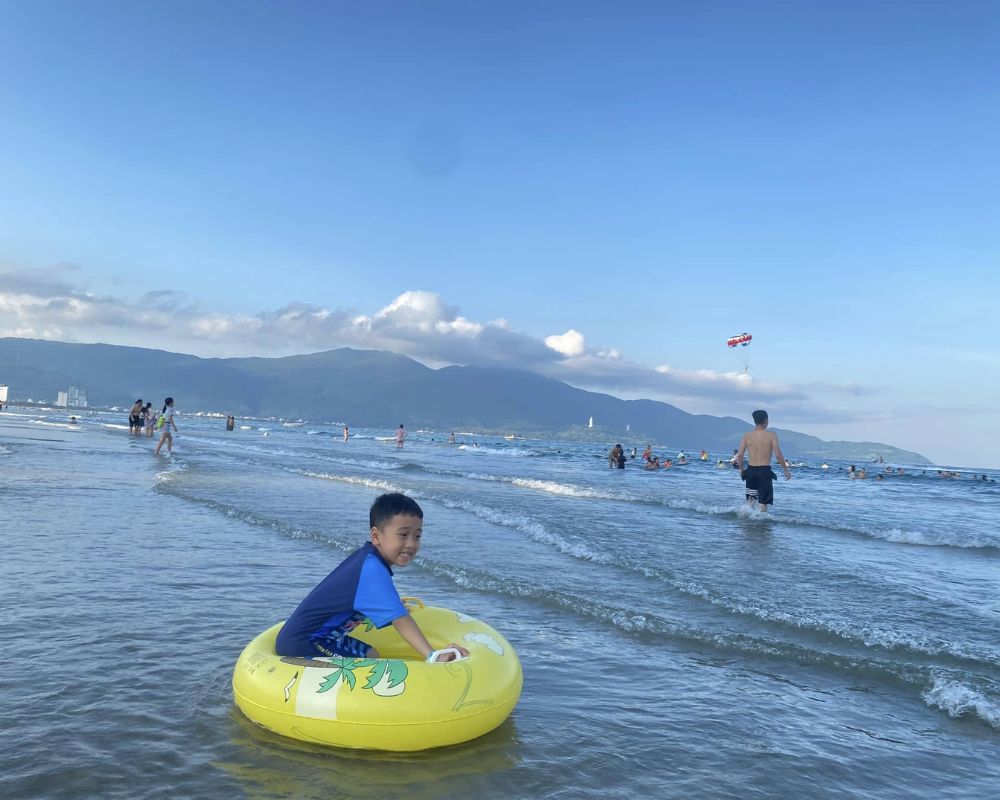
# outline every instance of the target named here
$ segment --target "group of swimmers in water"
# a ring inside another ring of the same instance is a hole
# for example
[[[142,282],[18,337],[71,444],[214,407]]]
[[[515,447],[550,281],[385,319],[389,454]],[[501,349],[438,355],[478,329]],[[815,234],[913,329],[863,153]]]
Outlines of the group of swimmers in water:
[[[624,469],[628,460],[635,460],[637,456],[637,448],[633,448],[630,454],[627,458],[623,446],[619,443],[613,446],[607,455],[609,468]],[[664,457],[663,461],[652,453],[651,445],[647,444],[641,456],[645,470],[667,469],[674,466],[674,461],[669,457]],[[678,452],[676,464],[681,465],[687,464],[688,460],[685,452],[682,450]],[[701,450],[700,460],[707,461],[709,457],[707,451]]]
[[[141,398],[137,399],[131,408],[129,414],[129,424],[130,436],[139,437],[145,432],[146,438],[152,438],[154,431],[160,430],[160,437],[153,454],[158,455],[163,445],[166,444],[168,452],[172,452],[172,433],[177,431],[175,419],[174,401],[172,397],[166,397],[162,409],[158,412],[153,408],[151,402],[144,403]]]
[[[679,451],[676,462],[668,456],[661,459],[653,454],[651,445],[647,444],[641,456],[645,470],[652,471],[671,468],[676,465],[684,465],[689,462],[683,449]],[[624,469],[628,460],[634,460],[637,456],[637,448],[633,448],[630,455],[626,456],[623,446],[619,443],[613,446],[607,455],[609,468]],[[905,467],[888,466],[871,478],[878,481],[884,480],[886,476],[901,476],[909,474]],[[850,480],[861,480],[870,478],[865,467],[859,468],[853,464],[845,468]],[[737,450],[734,449],[732,457],[727,460],[719,458],[716,463],[717,468],[731,467],[737,469],[741,466],[737,463]],[[947,470],[936,470],[935,477],[946,479],[959,479],[963,477],[961,472]],[[982,482],[996,482],[985,474],[969,474],[970,479]],[[701,461],[710,460],[707,451],[702,450],[699,457]],[[825,462],[819,467],[824,470],[830,469],[829,464]],[[884,460],[879,456],[874,463],[883,464]],[[922,470],[919,475],[928,476],[928,470]]]

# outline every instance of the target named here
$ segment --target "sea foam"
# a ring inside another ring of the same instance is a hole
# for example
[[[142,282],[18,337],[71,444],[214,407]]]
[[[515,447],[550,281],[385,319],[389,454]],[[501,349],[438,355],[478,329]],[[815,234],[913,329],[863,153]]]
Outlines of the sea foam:
[[[959,681],[935,674],[930,685],[922,694],[922,698],[928,705],[945,711],[950,717],[957,718],[974,715],[994,728],[1000,731],[1000,703],[994,698],[990,698],[981,692]]]

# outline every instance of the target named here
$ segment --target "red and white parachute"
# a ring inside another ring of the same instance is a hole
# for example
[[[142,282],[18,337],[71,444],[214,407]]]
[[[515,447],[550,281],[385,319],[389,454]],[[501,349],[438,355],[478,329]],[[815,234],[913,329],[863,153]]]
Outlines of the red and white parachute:
[[[739,346],[747,347],[752,340],[752,334],[745,332],[740,334],[732,336],[727,340],[727,344],[731,349]]]

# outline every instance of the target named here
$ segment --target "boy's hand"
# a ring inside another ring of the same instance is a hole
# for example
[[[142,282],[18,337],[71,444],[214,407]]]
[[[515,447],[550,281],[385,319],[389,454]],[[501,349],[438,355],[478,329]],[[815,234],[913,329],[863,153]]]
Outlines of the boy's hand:
[[[456,655],[452,652],[441,652],[435,659],[435,663],[442,663],[456,660]],[[442,651],[452,647],[459,652],[463,658],[469,657],[469,651],[463,647],[453,642],[446,648],[442,648]]]

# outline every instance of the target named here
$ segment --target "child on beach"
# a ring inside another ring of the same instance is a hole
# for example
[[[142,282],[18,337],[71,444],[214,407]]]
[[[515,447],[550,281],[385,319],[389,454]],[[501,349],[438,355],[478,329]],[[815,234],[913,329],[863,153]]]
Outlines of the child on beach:
[[[164,402],[164,406],[156,423],[158,427],[162,429],[162,433],[154,451],[154,455],[158,455],[162,446],[166,441],[168,453],[172,452],[172,443],[171,426],[176,433],[177,429],[175,418],[174,402],[172,397],[167,397]]]
[[[396,438],[397,448],[402,448],[403,444],[406,434],[403,423],[401,423],[398,428],[396,434]]]
[[[455,654],[435,650],[404,606],[392,581],[392,566],[401,567],[409,565],[419,549],[422,530],[423,511],[413,499],[397,492],[378,496],[369,511],[370,541],[350,555],[303,600],[284,624],[276,639],[277,655],[298,657],[335,656],[378,658],[378,651],[348,634],[367,619],[379,629],[391,624],[403,639],[426,660],[452,661]],[[453,643],[448,645],[467,657],[468,651]]]
[[[776,478],[770,467],[772,453],[776,456],[778,463],[782,466],[786,480],[790,480],[791,476],[787,462],[781,451],[776,434],[766,430],[769,422],[767,412],[763,410],[755,410],[752,415],[756,430],[744,433],[734,463],[740,470],[746,486],[746,499],[751,505],[758,504],[761,511],[766,512],[769,505],[773,504],[773,479]],[[748,450],[749,464],[747,470],[742,469],[744,454]]]

